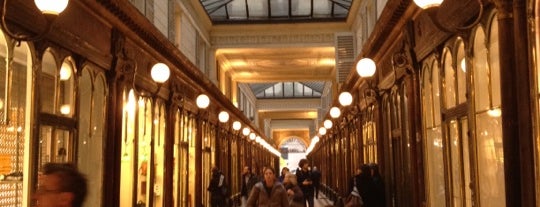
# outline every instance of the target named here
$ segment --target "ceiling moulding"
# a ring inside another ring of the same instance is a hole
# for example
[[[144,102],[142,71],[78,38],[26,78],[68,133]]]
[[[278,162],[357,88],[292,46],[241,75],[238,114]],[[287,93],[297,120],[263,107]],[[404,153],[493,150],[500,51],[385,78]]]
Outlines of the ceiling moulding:
[[[276,110],[281,110],[285,109],[292,110],[315,109],[321,107],[319,102],[321,102],[319,98],[303,98],[301,99],[268,99],[270,100],[263,99],[259,99],[257,102],[257,108],[259,111]]]
[[[334,33],[315,33],[311,34],[275,34],[267,35],[269,34],[251,35],[241,35],[219,36],[211,36],[211,44],[215,47],[244,47],[249,46],[254,47],[277,47],[285,45],[314,46],[334,46]]]

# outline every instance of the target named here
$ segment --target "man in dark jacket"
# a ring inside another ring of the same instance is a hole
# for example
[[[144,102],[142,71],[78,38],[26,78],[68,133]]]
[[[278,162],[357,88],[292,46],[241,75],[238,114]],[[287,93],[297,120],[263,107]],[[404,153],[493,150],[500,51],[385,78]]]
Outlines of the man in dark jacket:
[[[242,205],[243,207],[247,205],[247,198],[248,198],[252,188],[258,181],[258,179],[256,175],[252,173],[251,167],[245,166],[243,172],[241,182],[241,193]]]
[[[225,207],[226,205],[226,197],[227,191],[225,183],[225,178],[223,174],[219,171],[217,167],[213,167],[212,169],[212,173],[210,183],[207,189],[210,193],[211,201],[211,207]]]
[[[317,198],[318,200],[318,194],[320,183],[321,173],[316,166],[314,166],[312,172],[312,178],[314,190],[316,200]]]
[[[311,171],[309,169],[309,163],[307,159],[301,159],[299,163],[299,168],[296,172],[296,173],[298,184],[302,190],[304,197],[308,203],[308,207],[314,207],[314,197],[313,180]]]

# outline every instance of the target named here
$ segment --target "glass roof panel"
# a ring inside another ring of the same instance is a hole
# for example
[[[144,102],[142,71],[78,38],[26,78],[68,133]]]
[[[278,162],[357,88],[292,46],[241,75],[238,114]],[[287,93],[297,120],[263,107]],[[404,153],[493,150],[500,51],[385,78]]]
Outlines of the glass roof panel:
[[[253,93],[257,98],[266,99],[292,98],[320,98],[324,87],[325,82],[279,82],[270,84],[268,83],[253,83],[249,85]]]
[[[200,0],[200,2],[214,24],[245,23],[270,23],[278,21],[300,22],[340,21],[345,21],[351,7],[353,0]]]

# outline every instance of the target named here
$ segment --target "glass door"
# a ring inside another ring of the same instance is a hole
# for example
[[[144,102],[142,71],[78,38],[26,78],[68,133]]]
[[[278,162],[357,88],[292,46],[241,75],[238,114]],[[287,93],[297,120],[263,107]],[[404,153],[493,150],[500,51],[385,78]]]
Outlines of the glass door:
[[[59,162],[57,163],[73,162],[74,154],[74,148],[73,144],[72,133],[68,130],[62,129],[56,126],[44,125],[40,126],[39,141],[39,157],[38,161],[40,166],[48,162]]]

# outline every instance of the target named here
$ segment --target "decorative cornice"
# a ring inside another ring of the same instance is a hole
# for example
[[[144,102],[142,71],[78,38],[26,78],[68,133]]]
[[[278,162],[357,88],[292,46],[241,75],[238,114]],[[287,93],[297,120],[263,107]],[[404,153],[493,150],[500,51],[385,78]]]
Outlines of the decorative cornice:
[[[237,36],[239,35],[223,36],[211,36],[211,44],[215,47],[237,46],[246,45],[289,45],[293,44],[306,45],[314,44],[319,45],[334,45],[334,33],[321,33],[319,34],[283,34],[261,35],[262,34],[254,35],[245,35]]]

